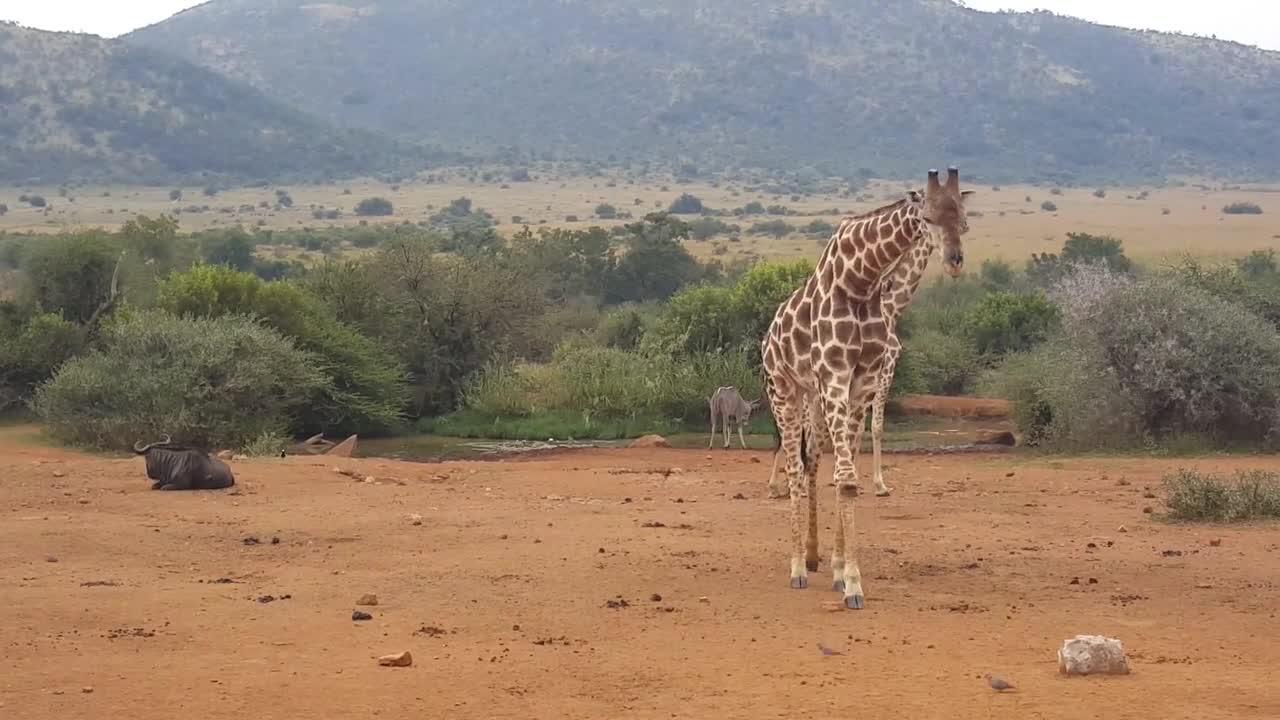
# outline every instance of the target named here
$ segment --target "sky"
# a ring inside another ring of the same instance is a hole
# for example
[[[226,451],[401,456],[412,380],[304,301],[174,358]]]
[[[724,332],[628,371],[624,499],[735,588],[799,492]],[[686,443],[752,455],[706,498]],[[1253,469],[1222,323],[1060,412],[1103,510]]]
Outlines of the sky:
[[[1110,25],[1209,35],[1280,51],[1280,4],[1271,0],[1092,0],[966,0],[965,5],[978,10],[1029,10],[1041,8]],[[52,30],[87,32],[110,37],[162,20],[175,13],[201,3],[191,0],[0,0],[0,20],[12,20],[31,27]]]

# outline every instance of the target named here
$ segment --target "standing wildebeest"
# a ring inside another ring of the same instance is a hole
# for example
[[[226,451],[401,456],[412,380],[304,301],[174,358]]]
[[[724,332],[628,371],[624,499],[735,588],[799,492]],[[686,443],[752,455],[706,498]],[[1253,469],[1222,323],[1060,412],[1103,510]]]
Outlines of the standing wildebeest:
[[[221,489],[234,486],[234,477],[228,465],[220,459],[211,457],[201,450],[173,445],[170,436],[166,435],[163,441],[146,445],[135,444],[133,449],[136,454],[145,456],[147,477],[153,480],[152,490],[164,490]]]
[[[734,386],[719,387],[709,399],[711,419],[711,437],[709,449],[714,446],[718,418],[721,424],[724,438],[724,445],[726,449],[730,447],[732,426],[736,425],[742,447],[746,449],[743,428],[747,424],[752,410],[759,406],[760,400],[746,401]]]

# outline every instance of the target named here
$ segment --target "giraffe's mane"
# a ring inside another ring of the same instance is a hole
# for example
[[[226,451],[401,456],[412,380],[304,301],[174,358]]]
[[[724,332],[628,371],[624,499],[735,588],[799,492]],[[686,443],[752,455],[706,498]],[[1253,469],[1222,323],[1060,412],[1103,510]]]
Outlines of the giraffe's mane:
[[[857,215],[848,216],[845,220],[852,221],[857,221],[885,214],[898,209],[907,203],[908,199],[904,197],[894,202]]]

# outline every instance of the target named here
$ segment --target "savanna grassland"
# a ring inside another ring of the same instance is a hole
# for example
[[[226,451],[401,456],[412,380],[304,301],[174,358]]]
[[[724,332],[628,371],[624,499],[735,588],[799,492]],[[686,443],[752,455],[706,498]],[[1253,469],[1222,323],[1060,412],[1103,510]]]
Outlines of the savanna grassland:
[[[592,226],[615,227],[668,207],[685,192],[699,198],[708,210],[731,213],[717,218],[732,227],[686,245],[699,258],[791,259],[817,257],[830,232],[805,232],[814,221],[836,224],[844,215],[860,213],[896,199],[900,190],[920,183],[876,181],[854,192],[769,192],[769,182],[718,182],[628,178],[622,175],[591,177],[534,173],[532,181],[480,180],[473,169],[435,172],[440,182],[408,181],[394,184],[366,179],[337,184],[230,188],[209,196],[199,187],[89,186],[66,190],[55,187],[0,187],[0,200],[10,207],[0,219],[0,232],[55,232],[93,227],[116,228],[136,215],[174,214],[185,232],[237,226],[270,230],[354,226],[363,223],[419,223],[461,196],[492,215],[500,234],[511,235],[523,226],[582,229]],[[979,187],[969,206],[972,230],[966,250],[970,262],[999,259],[1018,264],[1033,253],[1056,251],[1069,231],[1121,238],[1130,258],[1157,263],[1186,256],[1217,260],[1275,247],[1280,241],[1280,194],[1276,186],[1186,184],[1174,187],[1111,187],[1100,189],[1021,185]],[[384,197],[395,206],[392,216],[361,217],[352,211],[360,199]],[[1224,206],[1241,201],[1258,205],[1262,214],[1223,214]],[[53,209],[30,208],[17,200],[20,195],[43,195]],[[762,213],[733,216],[731,212],[754,201],[763,205]],[[600,217],[596,211],[603,203],[630,217]],[[292,199],[292,207],[279,207],[276,190],[284,189]],[[288,249],[280,254],[307,260],[309,253]],[[340,211],[338,218],[315,218],[316,211]],[[170,199],[174,189],[181,191],[181,200]]]

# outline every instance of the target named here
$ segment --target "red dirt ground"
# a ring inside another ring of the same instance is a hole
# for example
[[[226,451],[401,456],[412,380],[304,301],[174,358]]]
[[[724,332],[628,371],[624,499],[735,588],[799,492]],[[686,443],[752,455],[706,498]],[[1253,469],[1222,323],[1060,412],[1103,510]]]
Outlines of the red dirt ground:
[[[1161,718],[1279,718],[1280,536],[1276,525],[1221,527],[1168,525],[1142,512],[1159,501],[1143,497],[1179,461],[1143,459],[1047,459],[1013,455],[887,458],[893,498],[860,498],[858,537],[868,608],[831,612],[827,562],[804,592],[787,588],[786,503],[764,499],[770,455],[751,451],[589,450],[524,460],[433,465],[307,457],[234,463],[239,482],[236,492],[151,493],[139,459],[106,459],[12,443],[0,437],[0,718],[263,719],[386,717],[455,718]],[[1076,633],[1104,633],[1123,639],[1134,671],[1123,677],[1065,678],[1056,673],[1055,650]],[[1280,469],[1280,458],[1183,461],[1217,471],[1249,466]],[[371,622],[352,622],[353,603],[365,592],[379,595]],[[376,655],[411,650],[412,668],[379,668]],[[1019,687],[998,696],[980,678],[991,671]],[[830,539],[832,490],[823,490],[824,554]],[[381,479],[367,484],[334,472],[334,464]],[[818,642],[845,654],[825,657]]]
[[[1008,400],[997,398],[984,398],[964,396],[911,395],[891,401],[896,411],[902,414],[948,417],[983,418],[1005,418],[1010,414],[1011,406]]]

